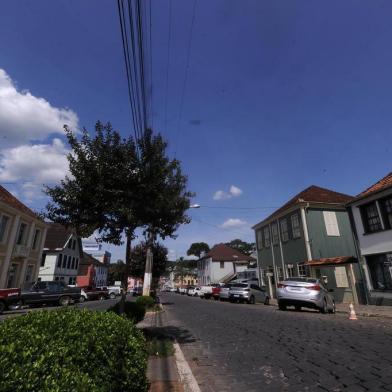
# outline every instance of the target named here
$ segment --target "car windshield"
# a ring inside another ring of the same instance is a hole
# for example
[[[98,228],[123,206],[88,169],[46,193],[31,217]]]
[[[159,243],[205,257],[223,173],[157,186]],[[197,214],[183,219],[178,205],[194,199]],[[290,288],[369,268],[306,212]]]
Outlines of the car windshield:
[[[289,278],[285,279],[286,283],[288,281],[298,282],[309,283],[317,283],[317,279],[307,278],[299,278],[301,277],[296,278],[292,277],[294,278]]]
[[[248,287],[248,284],[244,283],[238,283],[234,284],[230,287],[235,288],[244,288]]]

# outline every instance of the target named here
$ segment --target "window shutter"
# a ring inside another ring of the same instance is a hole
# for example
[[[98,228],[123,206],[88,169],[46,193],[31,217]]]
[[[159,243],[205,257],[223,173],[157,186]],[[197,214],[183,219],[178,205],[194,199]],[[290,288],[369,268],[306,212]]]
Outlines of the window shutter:
[[[340,233],[337,220],[336,213],[333,211],[323,211],[324,220],[327,234],[329,236],[340,236]]]

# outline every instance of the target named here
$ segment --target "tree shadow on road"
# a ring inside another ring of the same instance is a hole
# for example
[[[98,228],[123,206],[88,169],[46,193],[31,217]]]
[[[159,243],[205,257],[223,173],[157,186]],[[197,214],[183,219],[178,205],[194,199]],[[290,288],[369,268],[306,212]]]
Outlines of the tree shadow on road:
[[[167,326],[163,327],[149,327],[143,328],[143,332],[147,340],[154,338],[159,339],[167,339],[176,340],[179,344],[183,344],[195,342],[196,340],[188,330],[174,326]]]

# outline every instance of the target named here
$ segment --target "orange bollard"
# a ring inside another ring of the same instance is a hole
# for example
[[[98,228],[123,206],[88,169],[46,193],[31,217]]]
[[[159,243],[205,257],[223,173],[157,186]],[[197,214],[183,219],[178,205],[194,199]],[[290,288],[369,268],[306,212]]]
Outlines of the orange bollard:
[[[357,317],[355,312],[354,307],[352,303],[350,303],[349,308],[350,310],[349,315],[349,319],[352,320],[357,320]]]

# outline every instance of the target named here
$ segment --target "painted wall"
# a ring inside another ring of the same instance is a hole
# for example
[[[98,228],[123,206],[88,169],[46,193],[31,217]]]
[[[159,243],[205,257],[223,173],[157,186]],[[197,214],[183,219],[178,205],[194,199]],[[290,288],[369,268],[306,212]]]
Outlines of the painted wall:
[[[308,209],[306,215],[312,258],[313,259],[341,256],[356,256],[354,240],[347,211],[328,210],[326,209]],[[334,211],[336,215],[340,236],[328,236],[324,219],[323,211]]]

